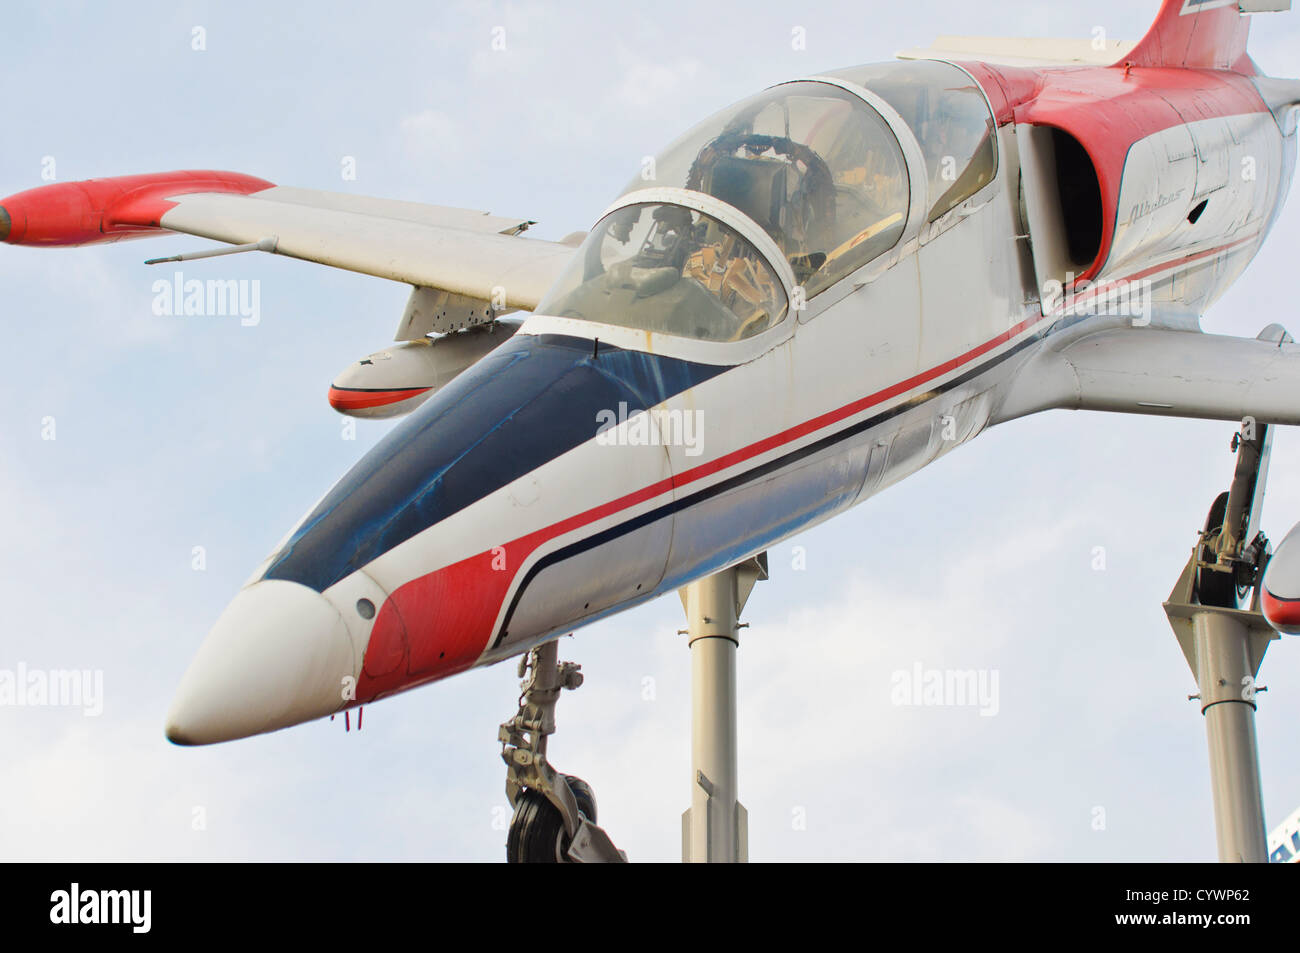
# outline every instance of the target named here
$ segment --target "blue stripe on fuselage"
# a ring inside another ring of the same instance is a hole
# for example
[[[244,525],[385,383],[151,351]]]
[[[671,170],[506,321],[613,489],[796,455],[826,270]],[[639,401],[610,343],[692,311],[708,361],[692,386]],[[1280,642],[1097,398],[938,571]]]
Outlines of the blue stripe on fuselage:
[[[599,412],[626,404],[629,414],[650,408],[728,369],[599,344],[597,353],[591,340],[559,335],[520,335],[511,339],[433,395],[359,461],[308,516],[273,559],[263,578],[295,581],[321,591],[417,534],[596,435]]]

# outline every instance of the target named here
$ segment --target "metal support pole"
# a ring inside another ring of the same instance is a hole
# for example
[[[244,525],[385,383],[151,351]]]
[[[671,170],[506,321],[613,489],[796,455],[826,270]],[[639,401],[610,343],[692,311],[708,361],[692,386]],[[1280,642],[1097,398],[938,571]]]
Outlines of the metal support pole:
[[[738,646],[735,569],[729,569],[685,587],[692,669],[692,802],[684,823],[684,860],[690,862],[743,862],[740,850],[736,708],[736,653]]]
[[[1221,862],[1267,862],[1266,831],[1263,811],[1255,723],[1256,678],[1269,643],[1279,637],[1260,614],[1258,588],[1249,607],[1239,609],[1200,605],[1194,593],[1198,559],[1194,553],[1163,607],[1197,683],[1202,712],[1205,717],[1219,858]]]
[[[1218,849],[1219,862],[1267,863],[1268,857],[1255,726],[1255,671],[1249,652],[1250,629],[1240,621],[1224,615],[1201,612],[1192,616],[1201,704],[1206,723]]]
[[[687,631],[692,663],[692,805],[683,815],[683,858],[684,862],[741,863],[748,861],[747,812],[738,799],[737,712],[736,656],[738,645],[738,617],[756,580],[768,578],[765,554],[695,582],[680,590],[688,621]]]

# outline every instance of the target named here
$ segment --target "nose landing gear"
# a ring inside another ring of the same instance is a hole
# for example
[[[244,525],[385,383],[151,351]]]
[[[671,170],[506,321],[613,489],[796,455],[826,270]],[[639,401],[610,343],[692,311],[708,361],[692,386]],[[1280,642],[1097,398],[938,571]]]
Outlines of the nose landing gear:
[[[596,802],[589,784],[577,777],[557,773],[546,759],[547,737],[555,732],[555,709],[561,689],[575,690],[583,681],[579,666],[571,662],[558,663],[558,643],[554,640],[532,649],[520,662],[519,675],[523,679],[518,713],[499,728],[499,739],[503,744],[502,756],[507,766],[506,794],[514,810],[507,841],[507,861],[513,863],[598,862],[626,862],[626,855],[615,847],[606,832],[596,825]]]

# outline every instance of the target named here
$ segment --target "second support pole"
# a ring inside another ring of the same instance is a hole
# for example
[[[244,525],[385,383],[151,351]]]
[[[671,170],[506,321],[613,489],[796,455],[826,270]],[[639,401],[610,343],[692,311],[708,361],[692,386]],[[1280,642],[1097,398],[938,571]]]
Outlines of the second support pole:
[[[738,646],[738,617],[756,580],[768,578],[766,559],[763,555],[691,583],[680,591],[687,618],[692,671],[692,805],[683,815],[682,845],[684,862],[735,863],[748,861],[747,814],[738,797],[737,710],[736,658]]]

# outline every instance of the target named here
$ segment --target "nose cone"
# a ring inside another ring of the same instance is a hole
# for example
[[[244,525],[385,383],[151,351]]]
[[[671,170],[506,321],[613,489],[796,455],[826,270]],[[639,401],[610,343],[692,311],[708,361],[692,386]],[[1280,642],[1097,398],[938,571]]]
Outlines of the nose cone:
[[[335,712],[343,705],[346,680],[356,676],[353,648],[343,618],[323,596],[305,585],[281,580],[261,580],[240,591],[214,626],[182,679],[165,723],[168,740],[181,745],[211,744],[280,729]]]

